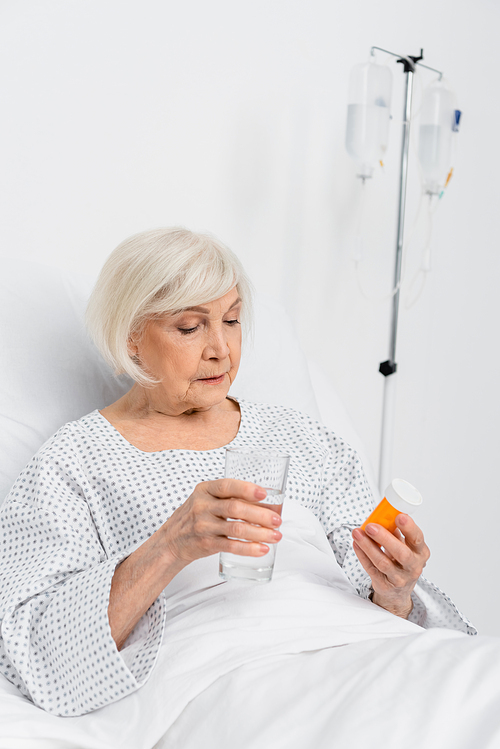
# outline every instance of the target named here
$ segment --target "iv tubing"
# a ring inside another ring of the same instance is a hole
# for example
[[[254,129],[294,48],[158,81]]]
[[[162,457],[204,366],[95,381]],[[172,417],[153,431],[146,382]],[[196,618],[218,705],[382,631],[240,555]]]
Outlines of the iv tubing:
[[[405,278],[406,272],[406,260],[407,252],[417,229],[425,194],[422,192],[411,230],[408,235],[403,247],[401,276],[399,286],[393,288],[390,293],[384,295],[378,298],[373,297],[365,291],[361,280],[360,271],[360,267],[362,259],[362,253],[358,252],[358,248],[361,243],[362,237],[361,231],[363,210],[364,206],[364,197],[365,183],[363,182],[362,188],[363,192],[358,215],[358,227],[356,237],[356,253],[353,257],[355,268],[358,287],[360,292],[363,297],[374,304],[381,304],[393,298],[396,293],[401,287]],[[412,286],[415,280],[414,278]]]
[[[409,309],[414,306],[421,296],[423,292],[426,282],[428,273],[431,269],[431,245],[433,226],[433,216],[439,204],[439,197],[433,207],[432,203],[433,195],[427,194],[429,199],[428,208],[428,221],[425,244],[422,254],[422,261],[420,267],[415,274],[408,290],[408,297],[405,303],[405,308]],[[414,288],[419,278],[421,282],[417,291],[413,294]]]

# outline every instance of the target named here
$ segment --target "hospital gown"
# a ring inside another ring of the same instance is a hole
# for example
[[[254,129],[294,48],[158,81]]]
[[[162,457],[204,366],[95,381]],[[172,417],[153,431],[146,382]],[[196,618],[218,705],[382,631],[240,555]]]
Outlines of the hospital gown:
[[[119,653],[111,635],[107,613],[111,583],[116,566],[156,531],[190,495],[198,483],[224,476],[225,448],[206,451],[172,450],[145,453],[127,442],[97,410],[79,420],[65,424],[40,450],[17,479],[1,511],[0,608],[1,620],[0,671],[37,705],[56,715],[82,715],[128,695],[146,682],[154,666],[161,644],[166,614],[163,594],[151,605]],[[279,406],[240,401],[241,426],[230,446],[280,450],[291,455],[286,496],[314,512],[325,530],[337,561],[360,597],[369,598],[371,582],[352,549],[351,530],[362,524],[374,505],[357,453],[341,439],[305,415]],[[414,607],[409,619],[424,628],[443,627],[475,635],[475,630],[440,589],[421,577],[413,594]]]

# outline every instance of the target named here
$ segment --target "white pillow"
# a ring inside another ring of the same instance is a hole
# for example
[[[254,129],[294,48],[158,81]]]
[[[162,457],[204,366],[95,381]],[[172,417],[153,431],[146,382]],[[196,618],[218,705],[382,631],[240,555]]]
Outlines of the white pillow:
[[[87,336],[83,323],[84,309],[94,280],[77,277],[55,268],[25,261],[4,260],[0,283],[0,330],[3,353],[0,377],[0,503],[5,496],[20,471],[42,444],[63,424],[114,401],[130,388],[132,382],[126,377],[115,377]],[[255,343],[244,347],[241,368],[231,392],[245,399],[289,406],[308,413],[316,419],[319,415],[306,361],[294,332],[292,324],[281,306],[272,300],[258,298],[255,307]]]

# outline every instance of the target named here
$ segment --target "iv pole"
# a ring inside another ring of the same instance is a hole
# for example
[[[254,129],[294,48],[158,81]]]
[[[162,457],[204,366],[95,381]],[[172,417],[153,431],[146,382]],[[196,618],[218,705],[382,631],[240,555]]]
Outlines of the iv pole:
[[[394,437],[395,405],[396,401],[396,380],[395,375],[397,370],[396,353],[397,332],[404,232],[404,221],[406,198],[410,129],[413,89],[413,78],[417,64],[438,73],[442,78],[442,73],[421,63],[423,59],[423,48],[418,57],[411,56],[405,57],[375,46],[370,49],[372,57],[375,49],[397,57],[397,62],[403,64],[406,81],[406,89],[403,119],[403,128],[399,190],[397,234],[391,328],[389,352],[389,358],[380,364],[379,371],[384,377],[384,387],[379,468],[379,489],[382,494],[393,477],[391,471]]]

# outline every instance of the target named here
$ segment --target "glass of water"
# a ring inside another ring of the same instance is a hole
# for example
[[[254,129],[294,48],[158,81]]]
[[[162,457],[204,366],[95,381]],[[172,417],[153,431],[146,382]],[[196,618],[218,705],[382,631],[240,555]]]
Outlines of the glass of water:
[[[290,456],[272,451],[260,453],[249,448],[226,448],[225,477],[237,479],[254,483],[267,491],[267,498],[262,500],[257,504],[271,509],[280,515],[285,494],[286,485]],[[271,580],[274,566],[277,544],[268,544],[269,552],[263,556],[257,557],[237,555],[221,551],[219,561],[219,575],[227,580],[235,579],[259,582],[267,582]]]

